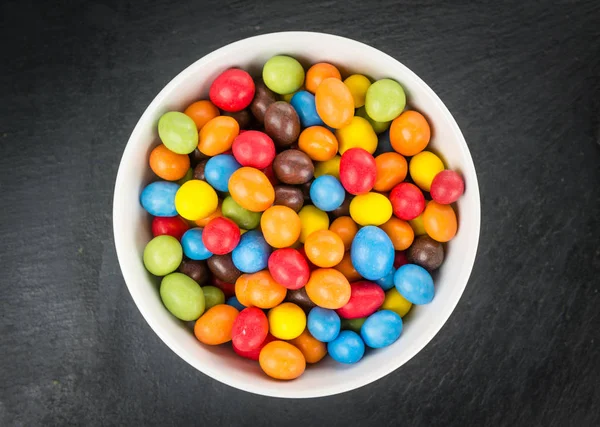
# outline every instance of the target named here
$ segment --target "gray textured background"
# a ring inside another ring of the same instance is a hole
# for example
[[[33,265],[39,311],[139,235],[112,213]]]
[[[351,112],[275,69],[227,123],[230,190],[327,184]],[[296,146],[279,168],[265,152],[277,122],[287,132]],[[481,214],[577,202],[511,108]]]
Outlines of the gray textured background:
[[[41,2],[3,0],[0,10],[2,58],[0,65],[0,242],[0,426],[71,425],[281,425],[303,417],[305,425],[600,426],[600,320],[600,147],[598,143],[600,104],[600,4],[596,0],[573,2],[488,2],[477,5],[470,2],[312,1],[273,2],[159,1],[136,4],[127,1]],[[217,383],[185,364],[154,335],[133,304],[119,271],[112,238],[111,213],[113,184],[122,150],[139,116],[161,88],[183,68],[215,48],[251,35],[289,29],[323,31],[358,39],[391,54],[420,75],[442,98],[462,128],[476,164],[482,195],[482,230],[478,258],[464,296],[443,330],[418,356],[388,377],[354,392],[317,400],[280,400],[251,395]]]

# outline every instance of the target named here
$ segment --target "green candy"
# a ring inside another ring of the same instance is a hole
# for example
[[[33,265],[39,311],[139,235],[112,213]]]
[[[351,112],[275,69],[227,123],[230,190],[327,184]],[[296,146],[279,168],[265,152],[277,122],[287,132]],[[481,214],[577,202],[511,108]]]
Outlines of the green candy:
[[[198,144],[198,131],[196,125],[192,119],[183,113],[174,111],[165,113],[159,120],[158,125],[158,131],[160,139],[169,150],[179,154],[188,154],[194,151]]]
[[[294,58],[287,56],[279,55],[281,56],[274,56],[265,63],[262,74],[265,85],[272,91],[281,95],[289,94],[298,90],[304,82],[305,73],[301,64]]]
[[[363,318],[351,319],[342,319],[341,324],[341,329],[344,330],[351,330],[355,332],[360,334],[360,331],[362,326],[366,320],[368,318],[364,317]]]
[[[214,286],[203,286],[202,289],[204,294],[205,302],[205,309],[207,310],[217,305],[225,303],[225,296],[222,290]]]
[[[162,235],[154,238],[146,245],[143,255],[143,261],[146,268],[149,272],[157,276],[164,276],[176,270],[182,262],[183,252],[180,242],[174,237],[166,235]]]
[[[379,122],[372,119],[366,112],[366,108],[363,106],[356,110],[356,115],[365,118],[371,125],[371,126],[377,135],[387,130],[391,126],[391,121],[383,122]]]
[[[202,288],[192,279],[186,275],[181,273],[173,273],[164,277],[161,282],[160,291],[160,295],[163,303],[170,313],[181,320],[188,321],[192,321],[198,319],[203,313],[205,309],[205,298]]]
[[[381,79],[372,84],[367,90],[365,102],[366,113],[375,121],[380,122],[387,122],[392,120],[399,116],[404,109],[406,104],[406,95],[401,85],[395,81],[390,79]]]
[[[193,170],[191,167],[187,172],[184,177],[177,181],[176,182],[177,184],[181,186],[182,185],[193,178]]]
[[[262,213],[250,211],[240,206],[230,195],[223,200],[221,208],[223,216],[232,220],[241,228],[247,230],[255,229],[259,225]]]

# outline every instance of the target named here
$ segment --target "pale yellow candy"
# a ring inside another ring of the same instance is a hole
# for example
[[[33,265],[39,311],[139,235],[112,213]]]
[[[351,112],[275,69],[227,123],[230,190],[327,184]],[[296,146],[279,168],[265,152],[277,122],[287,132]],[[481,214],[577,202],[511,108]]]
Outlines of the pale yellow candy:
[[[408,313],[412,306],[412,303],[405,299],[396,289],[397,288],[392,288],[385,293],[385,298],[383,303],[381,307],[382,310],[390,310],[396,312],[399,316],[404,317]]]
[[[354,104],[355,108],[359,108],[365,105],[365,101],[366,93],[368,89],[371,84],[371,82],[365,75],[355,74],[350,76],[344,80],[344,84],[349,88],[351,93],[354,100]]]
[[[441,159],[433,153],[429,151],[423,151],[412,157],[409,163],[409,169],[410,175],[417,186],[426,191],[430,191],[431,184],[436,175],[440,172],[444,170],[444,165]]]
[[[326,212],[320,210],[314,206],[308,205],[302,208],[298,214],[301,221],[301,231],[299,241],[304,243],[307,237],[315,231],[324,230],[328,230],[329,226],[329,218]]]
[[[377,147],[378,141],[377,135],[368,121],[362,117],[354,116],[350,124],[340,129],[336,130],[335,134],[339,144],[339,153],[342,154],[346,151],[352,148],[362,148],[372,154],[374,153]]]
[[[392,217],[392,204],[388,198],[381,194],[373,192],[371,192],[364,194],[355,196],[350,203],[350,216],[356,223],[362,226],[373,225],[378,226],[387,222]]]
[[[332,158],[332,159],[325,161],[320,162],[316,162],[314,173],[314,177],[317,178],[323,175],[331,175],[335,177],[339,180],[340,176],[339,172],[340,166],[341,156],[337,155]]]

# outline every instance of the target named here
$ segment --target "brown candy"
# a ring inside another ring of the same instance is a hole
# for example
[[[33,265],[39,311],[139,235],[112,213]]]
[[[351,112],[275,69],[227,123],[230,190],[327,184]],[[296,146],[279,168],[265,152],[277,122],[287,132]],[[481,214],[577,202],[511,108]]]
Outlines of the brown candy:
[[[304,198],[302,190],[299,188],[287,185],[277,185],[274,187],[275,193],[275,198],[274,205],[279,205],[286,206],[292,209],[296,212],[299,212],[302,207],[304,203]]]
[[[204,172],[206,164],[208,161],[208,159],[204,159],[199,161],[199,162],[195,167],[193,173],[193,179],[201,180],[205,181],[205,176]]]
[[[277,178],[283,183],[295,185],[303,184],[309,181],[313,178],[314,170],[314,166],[312,160],[303,151],[290,149],[291,150],[286,150],[276,156],[273,163],[273,170]]]
[[[220,115],[231,117],[235,119],[238,123],[240,129],[248,129],[250,126],[252,121],[252,117],[248,109],[245,109],[240,111],[234,112],[230,112],[222,111]]]
[[[330,212],[333,218],[337,218],[341,216],[350,216],[350,204],[353,198],[353,196],[347,193],[346,192],[346,196],[341,206]]]
[[[440,267],[444,259],[444,251],[442,243],[436,241],[428,236],[424,235],[416,238],[408,250],[407,255],[409,262],[419,265],[428,270],[432,271]]]
[[[301,130],[299,117],[293,107],[289,104],[282,101],[278,101],[269,106],[264,116],[265,131],[273,140],[278,147],[287,147],[294,143],[298,138]]]
[[[190,164],[192,168],[195,168],[196,166],[199,162],[208,158],[208,156],[207,156],[201,152],[200,152],[198,148],[196,148],[193,152],[188,155],[190,159]]]
[[[288,290],[286,296],[285,301],[293,303],[297,305],[301,308],[307,313],[313,308],[316,307],[316,304],[312,302],[308,296],[304,287],[296,290]]]
[[[201,286],[205,284],[208,280],[209,276],[209,272],[206,265],[205,261],[188,260],[184,260],[179,267],[178,271],[188,276],[197,282]]]
[[[224,255],[214,255],[210,257],[207,261],[208,267],[215,277],[227,283],[235,283],[238,278],[242,275],[242,272],[237,269],[233,263],[231,254]]]
[[[315,181],[312,179],[307,182],[301,185],[300,188],[303,194],[304,200],[306,202],[312,201],[311,200],[310,193],[310,189],[313,181]]]
[[[268,89],[262,80],[255,81],[255,94],[252,103],[250,104],[250,108],[253,115],[259,123],[263,123],[265,114],[269,106],[277,101],[275,93]]]

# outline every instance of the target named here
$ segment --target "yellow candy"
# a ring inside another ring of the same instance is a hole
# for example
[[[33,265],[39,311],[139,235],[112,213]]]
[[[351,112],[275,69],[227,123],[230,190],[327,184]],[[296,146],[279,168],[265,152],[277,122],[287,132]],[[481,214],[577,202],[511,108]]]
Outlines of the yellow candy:
[[[336,130],[335,134],[339,144],[339,153],[342,154],[349,149],[358,147],[364,149],[373,155],[377,147],[378,139],[376,134],[369,122],[365,119],[358,116],[354,116],[350,124],[340,129]]]
[[[396,312],[399,316],[404,317],[408,313],[412,306],[412,303],[407,300],[394,288],[392,288],[385,293],[385,298],[383,303],[380,309],[386,310],[390,310]]]
[[[303,310],[295,304],[287,302],[289,303],[283,303],[271,309],[268,314],[268,317],[270,333],[276,338],[284,340],[289,340],[294,339],[301,335],[306,326],[306,316]]]
[[[366,194],[355,196],[350,203],[350,216],[356,223],[362,226],[373,225],[378,226],[383,224],[391,218],[392,214],[392,206],[390,200],[380,193],[370,192]]]
[[[321,230],[328,230],[329,226],[329,217],[326,213],[311,205],[307,205],[302,208],[298,214],[301,221],[301,227],[300,242],[304,243],[307,237],[313,232]]]
[[[411,158],[409,165],[409,172],[415,184],[425,191],[430,191],[431,184],[435,176],[440,172],[444,170],[444,165],[440,158],[431,152],[427,151],[423,151]]]
[[[341,156],[337,155],[331,159],[326,161],[317,162],[315,168],[314,173],[315,179],[323,175],[332,175],[338,179],[340,178],[339,171],[340,166]]]
[[[305,90],[304,85],[297,91],[289,94],[281,95],[282,100],[288,103],[290,103],[293,96],[299,91]]]
[[[371,82],[366,76],[358,74],[350,75],[345,81],[344,79],[344,84],[349,88],[353,98],[354,102],[355,108],[359,108],[364,106],[366,93],[368,89],[371,84]]]
[[[424,226],[423,217],[423,213],[420,214],[420,215],[412,220],[407,221],[412,228],[414,232],[415,236],[425,235],[426,233]],[[426,206],[428,202],[429,201],[426,201]]]
[[[212,214],[217,209],[218,203],[218,197],[214,189],[206,182],[194,179],[186,182],[178,190],[175,197],[175,206],[179,215],[188,220],[193,221],[204,218]]]

